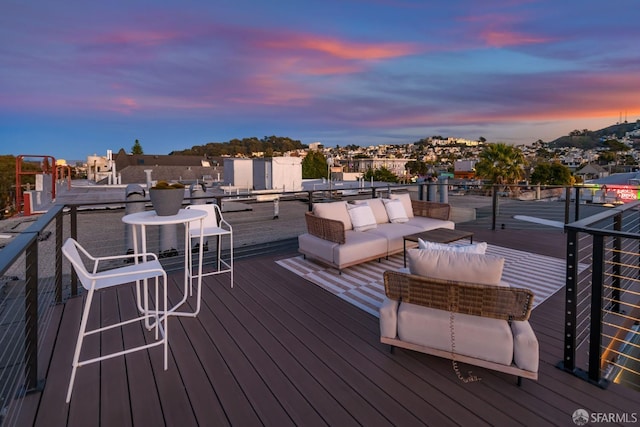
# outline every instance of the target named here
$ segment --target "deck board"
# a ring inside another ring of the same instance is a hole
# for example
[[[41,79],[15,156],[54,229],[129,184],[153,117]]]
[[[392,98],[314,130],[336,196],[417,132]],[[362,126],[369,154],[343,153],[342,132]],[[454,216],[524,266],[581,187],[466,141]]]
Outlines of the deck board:
[[[231,289],[226,275],[205,278],[202,308],[197,318],[170,318],[169,333],[170,350],[168,371],[163,371],[162,346],[79,369],[70,406],[64,403],[76,333],[84,297],[72,298],[59,307],[48,334],[50,362],[41,364],[46,380],[45,389],[25,397],[21,420],[38,426],[131,425],[239,425],[306,425],[381,425],[569,425],[575,409],[621,413],[638,411],[638,392],[613,384],[605,391],[555,367],[562,356],[563,291],[558,293],[535,309],[530,320],[541,344],[539,381],[524,380],[519,388],[513,376],[461,364],[463,374],[469,370],[483,379],[477,383],[464,383],[457,378],[449,360],[401,349],[393,351],[379,342],[378,319],[277,265],[275,260],[296,254],[291,251],[236,260],[235,287]],[[555,229],[542,239],[523,239],[522,233],[478,229],[473,239],[552,256],[564,256],[564,235]],[[102,308],[91,320],[92,324],[136,313],[132,285],[114,293],[97,296]],[[140,326],[109,335],[101,342],[110,348],[135,345],[150,339],[149,333]],[[178,301],[182,272],[170,274],[170,300]],[[91,355],[97,352],[99,340],[95,340]],[[191,298],[185,308],[193,309]]]

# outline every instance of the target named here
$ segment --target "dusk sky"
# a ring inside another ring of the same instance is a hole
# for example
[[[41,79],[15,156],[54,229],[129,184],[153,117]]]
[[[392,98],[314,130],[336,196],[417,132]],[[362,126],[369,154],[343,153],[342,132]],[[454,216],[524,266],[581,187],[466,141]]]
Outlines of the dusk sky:
[[[622,120],[635,121],[640,118],[640,6],[637,0],[536,1],[532,0],[449,0],[196,0],[24,1],[4,0],[0,5],[0,154],[51,155],[58,159],[83,160],[90,154],[106,155],[106,150],[130,149],[138,138],[146,154],[162,154],[212,142],[226,142],[233,138],[287,136],[307,144],[318,141],[328,146],[347,145],[407,144],[434,135],[512,143],[531,143],[539,139],[549,141],[578,129],[596,130]]]

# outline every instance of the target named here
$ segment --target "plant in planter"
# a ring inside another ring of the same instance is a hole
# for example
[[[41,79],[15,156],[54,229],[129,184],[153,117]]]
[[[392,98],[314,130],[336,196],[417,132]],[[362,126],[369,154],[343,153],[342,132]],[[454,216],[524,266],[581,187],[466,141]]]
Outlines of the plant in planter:
[[[169,216],[177,214],[182,204],[184,197],[184,185],[179,183],[173,183],[171,184],[166,181],[158,181],[156,185],[150,188],[149,193],[149,198],[158,216]]]

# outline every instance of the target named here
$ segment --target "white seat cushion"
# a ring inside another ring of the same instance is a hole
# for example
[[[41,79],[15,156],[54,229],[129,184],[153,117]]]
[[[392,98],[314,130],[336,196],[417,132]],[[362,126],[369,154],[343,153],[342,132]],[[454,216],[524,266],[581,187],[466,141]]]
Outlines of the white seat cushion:
[[[513,337],[511,329],[507,321],[464,314],[454,313],[454,329],[455,349],[456,353],[506,365],[511,365],[513,358]],[[402,302],[399,307],[397,316],[398,328],[398,338],[404,341],[446,351],[451,351],[450,312]]]

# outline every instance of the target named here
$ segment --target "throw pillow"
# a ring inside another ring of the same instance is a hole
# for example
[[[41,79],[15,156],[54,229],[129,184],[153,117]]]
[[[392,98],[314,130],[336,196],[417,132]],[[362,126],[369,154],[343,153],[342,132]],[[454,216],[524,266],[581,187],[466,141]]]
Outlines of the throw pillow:
[[[356,205],[352,204],[348,204],[347,208],[349,216],[353,225],[353,229],[356,231],[364,231],[378,227],[377,226],[376,219],[370,206],[366,204],[362,204]]]
[[[406,212],[408,218],[412,218],[414,217],[412,204],[411,200],[410,195],[409,193],[403,193],[399,194],[392,194],[388,197],[393,200],[399,200],[402,202]]]
[[[500,282],[504,266],[504,258],[496,256],[461,252],[455,252],[447,250],[432,250],[410,249],[406,251],[408,263],[411,274],[439,279],[465,282],[499,286],[504,284]]]
[[[464,245],[456,245],[437,243],[418,239],[418,249],[435,249],[470,253],[485,254],[487,247],[487,243],[483,242],[474,244]]]
[[[388,216],[391,223],[404,223],[409,220],[406,213],[405,208],[400,200],[382,199]]]
[[[357,204],[366,204],[370,206],[373,212],[375,217],[378,224],[386,223],[390,222],[382,199],[378,198],[373,198],[375,199],[357,200],[352,203]]]

